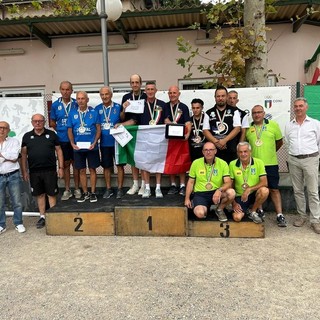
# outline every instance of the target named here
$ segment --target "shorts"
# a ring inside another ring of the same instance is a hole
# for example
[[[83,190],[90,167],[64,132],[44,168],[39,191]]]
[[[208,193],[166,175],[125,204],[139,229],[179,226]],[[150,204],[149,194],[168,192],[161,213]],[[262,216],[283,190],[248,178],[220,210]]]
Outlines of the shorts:
[[[215,190],[213,191],[195,192],[192,200],[193,204],[193,207],[195,207],[199,205],[207,207],[209,211],[210,206],[214,203],[213,202],[212,198],[215,191]]]
[[[81,151],[74,152],[74,165],[76,169],[83,169],[87,167],[87,161],[88,163],[88,167],[94,169],[95,169],[100,166],[100,163],[99,150],[97,149],[93,150]]]
[[[267,174],[268,188],[273,189],[279,189],[279,182],[280,178],[279,173],[279,166],[277,165],[273,165],[269,166],[265,166],[266,172]]]
[[[58,192],[57,177],[57,172],[55,171],[49,171],[45,170],[47,171],[34,172],[30,172],[30,179],[31,191],[33,196],[38,196],[42,194],[46,194],[50,196],[54,196],[59,193]]]
[[[112,146],[113,147],[102,147],[101,145],[100,149],[101,157],[101,166],[104,168],[112,168],[114,164],[115,150],[116,149]]]
[[[69,161],[74,159],[74,151],[72,147],[70,142],[61,142],[60,145],[63,153],[64,161]]]
[[[251,192],[253,193],[249,194],[248,199],[246,202],[244,202],[241,200],[241,196],[236,196],[235,199],[236,203],[238,203],[241,207],[243,212],[245,213],[249,210],[250,206],[254,204],[255,200],[256,192]]]

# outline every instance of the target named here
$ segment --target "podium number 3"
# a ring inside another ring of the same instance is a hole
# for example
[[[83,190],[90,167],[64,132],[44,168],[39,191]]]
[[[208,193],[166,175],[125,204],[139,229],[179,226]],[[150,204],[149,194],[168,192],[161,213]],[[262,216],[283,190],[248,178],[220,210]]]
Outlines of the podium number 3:
[[[76,217],[75,219],[74,217],[74,222],[78,223],[77,224],[74,230],[76,232],[84,232],[82,231],[84,230],[80,229],[83,223],[83,219],[80,217]]]

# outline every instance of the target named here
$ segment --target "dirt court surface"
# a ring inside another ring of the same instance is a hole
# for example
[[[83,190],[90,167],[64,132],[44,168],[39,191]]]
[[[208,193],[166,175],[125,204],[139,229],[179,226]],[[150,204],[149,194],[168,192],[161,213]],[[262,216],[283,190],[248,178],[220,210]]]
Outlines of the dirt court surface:
[[[274,214],[269,213],[266,220],[266,239],[241,239],[166,237],[85,237],[47,236],[44,229],[39,230],[35,229],[36,217],[24,217],[27,233],[19,234],[15,231],[9,218],[6,232],[0,235],[1,256],[0,269],[0,301],[1,319],[193,319],[320,319],[320,235],[315,234],[307,224],[300,229],[292,226],[295,215],[286,215],[288,228],[277,228]]]

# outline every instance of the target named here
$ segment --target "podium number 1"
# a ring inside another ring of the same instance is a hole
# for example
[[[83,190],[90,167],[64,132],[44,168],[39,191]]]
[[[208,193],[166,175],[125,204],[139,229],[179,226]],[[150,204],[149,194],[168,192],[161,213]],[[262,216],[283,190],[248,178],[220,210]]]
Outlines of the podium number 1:
[[[149,231],[152,231],[152,216],[148,216],[147,220]]]

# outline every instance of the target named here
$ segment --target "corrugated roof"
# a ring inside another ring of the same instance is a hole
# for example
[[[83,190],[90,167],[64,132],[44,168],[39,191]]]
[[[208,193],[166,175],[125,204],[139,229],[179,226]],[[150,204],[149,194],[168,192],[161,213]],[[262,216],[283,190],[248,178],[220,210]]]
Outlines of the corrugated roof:
[[[76,35],[93,35],[100,34],[100,18],[96,15],[86,16],[59,17],[51,16],[29,16],[17,19],[8,19],[0,20],[0,41],[10,41],[18,39],[30,39],[30,37],[36,37],[49,40],[46,43],[49,47],[51,39],[57,37],[64,37]],[[198,22],[202,28],[207,29],[207,23],[206,15],[201,13],[203,7],[173,8],[165,8],[161,7],[156,9],[150,9],[136,10],[123,12],[120,18],[117,22],[108,22],[108,32],[125,34],[173,29],[186,29],[195,22]],[[266,16],[267,23],[292,23],[291,18],[301,17],[301,19],[293,25],[293,31],[297,31],[302,23],[311,24],[320,26],[320,0],[296,1],[297,0],[284,1],[277,1],[277,12]],[[310,15],[306,15],[307,9],[311,4],[316,12]],[[29,29],[32,25],[32,31]]]

